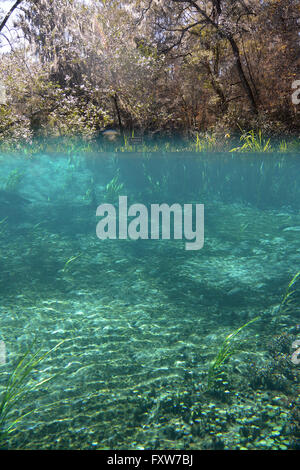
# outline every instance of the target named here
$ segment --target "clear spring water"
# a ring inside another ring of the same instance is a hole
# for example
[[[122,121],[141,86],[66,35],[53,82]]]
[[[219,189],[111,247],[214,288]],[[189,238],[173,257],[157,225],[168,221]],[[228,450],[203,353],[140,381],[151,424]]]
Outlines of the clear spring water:
[[[299,333],[299,311],[300,283],[297,276],[289,292],[288,284],[300,270],[300,155],[179,154],[75,154],[69,155],[1,156],[0,205],[0,339],[5,346],[0,365],[0,393],[3,397],[5,387],[18,361],[27,349],[47,351],[64,339],[63,344],[43,359],[28,377],[27,391],[14,402],[6,426],[23,414],[29,413],[3,443],[4,448],[53,449],[299,449],[299,365],[291,360]],[[170,239],[98,239],[96,209],[100,204],[109,203],[117,207],[120,195],[127,196],[128,206],[137,202],[147,208],[152,204],[205,204],[204,247],[198,250],[185,250],[185,239],[174,239],[172,226]],[[235,354],[222,364],[212,385],[208,386],[209,368],[227,335],[257,316],[257,320],[243,329],[234,341]],[[31,387],[50,376],[48,381],[36,388]]]

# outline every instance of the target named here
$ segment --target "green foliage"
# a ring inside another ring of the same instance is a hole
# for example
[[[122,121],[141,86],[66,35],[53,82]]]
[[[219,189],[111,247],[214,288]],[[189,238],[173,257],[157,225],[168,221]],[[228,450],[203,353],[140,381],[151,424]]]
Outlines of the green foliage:
[[[233,342],[237,335],[247,326],[260,318],[261,317],[256,317],[237,329],[232,333],[227,336],[223,342],[215,358],[211,363],[208,372],[208,379],[207,383],[208,389],[211,389],[214,385],[216,381],[223,369],[225,363],[232,355],[236,353],[236,349],[234,347]]]
[[[42,154],[51,154],[64,153],[69,155],[70,164],[76,165],[76,159],[78,155],[95,157],[95,154],[111,152],[116,153],[120,153],[131,152],[138,153],[147,158],[152,153],[159,153],[163,154],[179,152],[191,152],[202,153],[231,151],[253,152],[294,153],[298,153],[300,148],[300,142],[296,139],[271,143],[270,139],[266,140],[267,149],[258,143],[256,147],[251,144],[244,145],[230,150],[232,146],[229,133],[221,136],[214,133],[196,133],[194,138],[179,139],[175,138],[166,139],[164,138],[152,140],[149,137],[142,140],[134,139],[134,132],[130,138],[125,135],[123,146],[118,142],[108,142],[103,139],[97,139],[98,134],[91,130],[90,134],[87,127],[84,132],[78,131],[77,135],[62,131],[62,135],[58,136],[49,135],[46,139],[41,134],[30,141],[22,143],[20,140],[8,139],[2,142],[0,134],[0,152],[19,155],[20,151],[25,157],[29,159]],[[2,183],[10,186],[16,185],[21,181],[22,173],[14,171],[9,176],[9,181]],[[242,140],[244,133],[241,137]]]
[[[71,256],[66,262],[63,267],[62,272],[65,273],[69,271],[70,269],[70,264],[72,263],[82,255],[82,253],[79,253],[79,254],[75,256]]]
[[[205,152],[214,150],[216,147],[216,138],[214,134],[210,135],[206,134],[202,137],[201,138],[198,132],[197,132],[196,136],[195,147],[194,147],[196,152]]]
[[[279,145],[279,151],[280,153],[284,153],[288,151],[288,146],[286,141],[281,141]]]
[[[242,134],[240,138],[240,142],[244,142],[242,146],[231,149],[230,152],[269,152],[273,149],[270,143],[270,139],[266,140],[262,135],[262,131],[260,129],[257,134],[252,130]]]
[[[10,151],[12,147],[18,146],[22,144],[30,139],[31,135],[30,129],[28,127],[29,121],[24,117],[20,118],[17,112],[12,107],[0,104],[0,147],[2,151]]]
[[[129,152],[146,151],[147,149],[148,148],[144,145],[137,144],[132,144],[129,138],[125,135],[124,136],[124,145],[116,149],[116,151],[123,152]],[[132,133],[132,138],[134,138],[134,130]]]
[[[238,7],[229,8],[229,4],[214,1],[200,2],[203,8],[194,8],[193,2],[171,1],[168,8],[161,2],[141,0],[120,1],[43,0],[22,2],[22,7],[13,21],[13,28],[19,32],[11,43],[10,34],[3,34],[0,55],[0,81],[7,93],[0,106],[0,141],[3,145],[21,140],[29,142],[35,135],[52,136],[66,135],[92,138],[105,127],[118,125],[125,130],[134,127],[148,131],[186,134],[192,130],[235,129],[238,122],[246,129],[261,129],[265,132],[299,131],[299,115],[290,98],[292,81],[297,78],[298,32],[296,21],[291,25],[289,19],[294,17],[295,2],[286,2],[287,14],[280,20],[273,2],[260,2],[255,7],[238,1]],[[251,131],[243,136],[242,145],[232,151],[270,151],[269,143]],[[197,137],[194,147],[197,152],[215,149],[215,137]],[[137,151],[125,142],[123,151]],[[247,23],[255,32],[255,37],[249,37]],[[274,40],[277,46],[275,54],[273,48]],[[284,143],[280,151],[287,151]],[[261,46],[257,55],[257,43]]]
[[[279,144],[278,151],[282,153],[292,152],[299,153],[300,149],[300,140],[294,139],[293,139],[289,141],[281,141]]]
[[[293,311],[297,308],[299,308],[299,302],[300,290],[297,285],[298,282],[300,287],[300,271],[298,272],[297,272],[289,283],[284,296],[280,305],[279,311],[282,313],[286,313],[292,310]]]
[[[105,198],[109,203],[113,203],[117,201],[120,194],[124,187],[124,184],[120,182],[119,173],[117,173],[117,175],[106,185],[105,194]]]
[[[52,352],[56,350],[64,341],[62,341],[45,353],[41,353],[41,349],[33,353],[33,346],[30,347],[16,365],[8,380],[7,384],[0,398],[0,447],[4,445],[11,433],[15,430],[18,423],[26,416],[33,411],[19,415],[17,418],[11,416],[18,404],[18,400],[31,390],[35,389],[52,379],[54,376],[48,377],[38,382],[32,383],[31,378],[31,374],[35,371],[37,366]]]
[[[23,176],[23,175],[24,174],[17,169],[12,171],[11,171],[9,175],[5,184],[5,190],[10,191],[15,191],[18,187]]]

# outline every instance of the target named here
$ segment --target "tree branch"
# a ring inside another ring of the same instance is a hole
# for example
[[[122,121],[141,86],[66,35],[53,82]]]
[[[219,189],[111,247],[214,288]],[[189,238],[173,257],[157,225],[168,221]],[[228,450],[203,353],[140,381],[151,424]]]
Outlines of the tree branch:
[[[23,0],[17,0],[5,16],[0,25],[0,33],[5,26],[10,17],[16,8],[20,5]]]

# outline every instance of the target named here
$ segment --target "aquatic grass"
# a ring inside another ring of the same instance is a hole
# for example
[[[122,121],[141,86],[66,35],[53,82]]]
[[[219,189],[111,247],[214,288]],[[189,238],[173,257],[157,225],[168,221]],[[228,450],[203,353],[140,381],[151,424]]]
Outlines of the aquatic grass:
[[[230,150],[230,152],[265,152],[269,152],[272,150],[272,146],[270,142],[270,137],[267,141],[262,135],[262,131],[260,129],[257,134],[252,130],[242,134],[240,138],[240,142],[244,142],[242,146],[237,147]]]
[[[287,312],[289,309],[294,307],[295,300],[295,296],[294,295],[297,291],[297,289],[295,289],[291,290],[291,288],[295,287],[296,282],[300,279],[300,271],[293,276],[293,277],[289,283],[279,308],[279,312]]]
[[[67,154],[71,165],[78,165],[80,161],[78,158],[84,156],[93,158],[101,153],[111,152],[115,153],[132,152],[144,154],[161,152],[165,153],[188,152],[226,151],[233,152],[237,151],[246,152],[272,152],[276,153],[299,152],[300,146],[300,142],[299,138],[283,140],[277,144],[271,145],[270,139],[265,139],[260,129],[257,133],[253,130],[246,132],[239,126],[241,134],[240,141],[244,144],[230,150],[230,134],[226,133],[223,139],[216,132],[196,132],[194,138],[184,138],[180,140],[172,138],[164,139],[162,137],[153,139],[149,136],[144,138],[135,137],[134,131],[129,135],[124,135],[122,143],[118,142],[105,142],[98,138],[88,139],[83,136],[81,137],[61,136],[57,138],[50,137],[46,139],[36,138],[29,142],[16,142],[8,146],[0,142],[0,153],[12,155],[22,153],[26,160],[30,160],[35,158],[42,154],[52,155],[53,154]],[[10,176],[9,184],[18,184],[22,175],[14,173]]]
[[[299,138],[297,139],[293,139],[288,141],[288,142],[284,140],[280,141],[278,149],[278,152],[282,153],[293,152],[298,153],[300,150],[300,142]]]
[[[210,135],[206,134],[201,138],[198,132],[196,134],[196,139],[193,146],[195,148],[191,149],[197,152],[204,152],[213,150],[216,146],[216,138],[214,134]]]
[[[209,367],[208,372],[207,386],[208,390],[212,388],[220,374],[226,361],[234,354],[237,352],[233,345],[233,341],[240,332],[246,327],[257,320],[261,317],[258,316],[238,328],[232,333],[227,336],[223,342],[217,354],[214,359],[211,363]]]
[[[16,408],[19,399],[31,390],[36,389],[50,380],[58,374],[53,375],[31,385],[30,382],[30,378],[31,374],[36,368],[47,356],[58,348],[65,340],[63,340],[46,352],[41,355],[41,347],[35,352],[33,352],[33,346],[30,346],[15,367],[9,378],[6,386],[0,398],[0,447],[3,447],[9,436],[16,428],[17,424],[26,416],[33,412],[33,410],[26,413],[22,414],[16,418],[12,418],[10,423],[10,416]]]
[[[198,153],[219,151],[230,152],[272,152],[277,153],[298,152],[300,147],[300,140],[296,138],[292,140],[283,140],[277,144],[271,145],[270,139],[265,139],[260,129],[257,133],[253,130],[246,132],[239,126],[241,133],[240,140],[243,144],[230,150],[230,134],[225,134],[222,139],[217,133],[211,132],[196,132],[194,138],[184,138],[180,140],[158,138],[152,139],[146,136],[145,139],[141,137],[135,137],[134,131],[129,135],[124,134],[122,143],[118,142],[104,142],[96,138],[87,140],[83,136],[81,139],[77,137],[63,136],[59,138],[49,138],[46,140],[35,139],[30,143],[23,142],[22,144],[14,145],[5,150],[0,141],[0,151],[11,154],[15,153],[19,155],[20,151],[26,159],[32,159],[41,154],[52,154],[63,153],[69,155],[69,164],[76,167],[80,162],[80,157],[85,156],[94,158],[97,154],[110,152],[117,153],[131,152],[143,154],[162,152],[160,153],[194,152]],[[11,180],[8,184],[18,184],[21,176],[13,173],[11,176]]]
[[[10,192],[16,191],[19,187],[19,186],[24,174],[24,172],[20,172],[20,170],[16,169],[12,171],[11,171],[4,186],[4,189],[7,191],[12,191]]]
[[[125,152],[133,152],[134,150],[134,146],[132,145],[130,145],[129,140],[125,134],[124,136],[124,142],[123,146],[120,147],[116,149],[116,151]]]
[[[120,194],[124,187],[124,182],[123,184],[120,180],[119,171],[106,186],[105,191],[105,200],[111,203],[113,203],[117,201]]]
[[[5,222],[7,222],[8,218],[9,217],[7,217],[3,218],[0,222],[0,235],[5,229]],[[3,227],[2,225],[3,223]]]
[[[69,271],[70,267],[70,263],[71,263],[77,259],[83,254],[81,253],[79,253],[79,254],[75,256],[71,256],[66,262],[62,270],[63,273],[64,271],[64,273]]]
[[[288,151],[288,146],[286,141],[281,141],[279,144],[279,151],[280,153],[284,153]]]
[[[124,144],[122,146],[114,148],[114,152],[131,152],[143,154],[151,153],[161,151],[169,151],[170,144],[168,142],[163,146],[159,146],[156,142],[155,144],[151,143],[146,143],[142,137],[136,137],[133,130],[130,137],[123,135]]]

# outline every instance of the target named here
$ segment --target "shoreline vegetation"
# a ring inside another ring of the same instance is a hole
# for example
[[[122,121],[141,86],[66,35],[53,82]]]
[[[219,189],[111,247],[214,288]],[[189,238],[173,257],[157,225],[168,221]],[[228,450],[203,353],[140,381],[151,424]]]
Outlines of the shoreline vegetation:
[[[300,113],[299,62],[300,53],[299,26],[300,11],[297,0],[238,1],[194,0],[181,1],[121,0],[84,2],[80,0],[19,0],[12,2],[11,9],[0,8],[0,152],[23,148],[28,154],[42,151],[45,140],[65,142],[64,152],[68,152],[73,140],[82,140],[81,146],[97,152],[204,152],[208,151],[275,152],[299,152]],[[145,137],[140,145],[135,141],[141,136]]]
[[[252,130],[241,132],[240,136],[227,134],[221,136],[214,133],[204,133],[196,132],[189,136],[163,137],[140,136],[134,138],[134,131],[128,136],[120,136],[119,132],[114,130],[103,131],[97,138],[87,139],[81,136],[66,136],[42,138],[37,138],[28,142],[20,140],[12,142],[0,142],[0,155],[17,155],[30,158],[40,154],[56,154],[74,156],[79,154],[86,157],[109,156],[122,153],[135,156],[151,154],[163,155],[168,154],[198,154],[202,153],[215,154],[219,153],[258,154],[300,154],[300,136],[291,136],[287,137],[279,136],[267,137],[263,135],[261,130],[256,131]],[[105,133],[108,132],[109,139]]]

